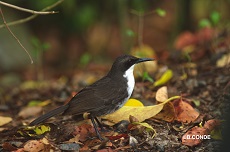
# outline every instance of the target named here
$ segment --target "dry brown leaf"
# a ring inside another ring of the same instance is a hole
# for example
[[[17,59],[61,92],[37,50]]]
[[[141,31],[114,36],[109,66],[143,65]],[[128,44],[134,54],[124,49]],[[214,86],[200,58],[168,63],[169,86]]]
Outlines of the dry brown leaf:
[[[34,140],[29,140],[24,146],[24,151],[33,152],[37,152],[44,151],[45,147],[44,143],[40,142],[42,141]]]
[[[174,107],[172,103],[171,102],[167,102],[169,103],[166,103],[160,113],[159,112],[156,116],[152,117],[160,120],[163,120],[169,122],[171,122],[175,119],[176,115]]]
[[[217,126],[220,125],[220,121],[215,119],[211,119],[213,120],[208,120],[204,125],[202,128],[197,126],[194,127],[185,133],[182,137],[182,144],[189,146],[195,146],[201,143],[202,142],[202,138],[204,139],[208,139],[212,138],[210,136],[211,131]]]
[[[191,105],[186,102],[182,101],[182,99],[178,100],[177,100],[173,102],[176,114],[176,120],[180,122],[187,123],[193,122],[194,121],[198,118],[199,114]]]
[[[168,93],[167,88],[168,87],[164,86],[160,88],[159,88],[156,93],[156,100],[160,102],[163,102],[168,99]]]
[[[196,126],[194,127],[184,134],[182,138],[182,144],[189,146],[194,146],[200,144],[202,140],[198,138],[195,137],[198,135],[205,135],[207,134],[206,129],[198,127],[199,126]]]

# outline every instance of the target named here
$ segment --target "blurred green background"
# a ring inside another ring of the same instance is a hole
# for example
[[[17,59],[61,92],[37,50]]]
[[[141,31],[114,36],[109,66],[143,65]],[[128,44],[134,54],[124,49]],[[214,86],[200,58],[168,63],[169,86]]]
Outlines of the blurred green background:
[[[173,46],[176,36],[183,31],[196,31],[203,27],[222,28],[229,28],[230,0],[209,0],[205,1],[195,0],[124,0],[66,0],[52,10],[60,12],[56,14],[41,15],[28,22],[10,27],[13,32],[27,49],[33,58],[35,63],[32,66],[27,55],[8,31],[5,27],[0,29],[0,72],[16,71],[27,70],[33,68],[37,65],[46,69],[51,69],[58,73],[63,73],[63,71],[80,66],[81,67],[90,63],[101,63],[114,60],[114,58],[123,53],[129,53],[133,47],[139,45],[141,36],[141,43],[146,44],[152,48],[156,54],[161,54],[163,50],[169,52],[175,49]],[[4,2],[22,7],[38,11],[50,5],[54,4],[57,0],[8,0]],[[7,23],[30,16],[31,14],[10,8],[5,6],[1,6]],[[0,23],[3,24],[2,18]]]

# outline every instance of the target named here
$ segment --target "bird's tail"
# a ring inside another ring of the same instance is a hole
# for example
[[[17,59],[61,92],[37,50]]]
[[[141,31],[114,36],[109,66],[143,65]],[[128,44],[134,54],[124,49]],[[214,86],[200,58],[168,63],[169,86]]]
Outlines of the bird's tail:
[[[61,106],[55,109],[50,111],[47,113],[46,113],[43,115],[39,117],[33,121],[29,124],[30,126],[37,125],[46,120],[56,115],[64,112],[68,107],[67,103],[66,105]]]

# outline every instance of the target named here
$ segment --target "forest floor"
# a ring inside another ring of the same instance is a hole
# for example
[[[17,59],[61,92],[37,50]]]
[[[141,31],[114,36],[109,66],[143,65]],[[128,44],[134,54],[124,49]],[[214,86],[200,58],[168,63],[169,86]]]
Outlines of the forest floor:
[[[209,50],[211,49],[205,45],[200,46],[191,55],[193,62],[188,62],[180,58],[177,54],[183,54],[177,52],[168,59],[167,63],[162,63],[158,58],[158,67],[165,65],[173,71],[173,76],[163,84],[153,87],[153,82],[140,78],[136,78],[136,83],[132,98],[142,101],[148,105],[154,105],[158,103],[155,98],[156,93],[162,85],[167,87],[169,97],[178,96],[182,96],[178,99],[171,100],[169,111],[174,109],[174,114],[166,114],[167,108],[164,109],[163,116],[153,117],[145,120],[146,124],[140,122],[134,118],[130,118],[130,121],[138,122],[139,124],[125,121],[112,126],[107,124],[106,121],[102,121],[107,131],[100,134],[107,139],[101,142],[97,137],[91,123],[87,120],[79,121],[73,119],[67,116],[56,116],[40,126],[34,127],[28,127],[28,124],[43,113],[62,105],[70,100],[73,95],[85,86],[90,84],[104,75],[108,69],[100,65],[85,68],[91,70],[77,70],[71,77],[67,75],[63,75],[57,78],[47,80],[37,81],[24,80],[16,83],[14,83],[15,78],[11,75],[5,75],[5,77],[12,77],[11,82],[18,85],[8,85],[1,83],[0,97],[1,102],[0,107],[0,151],[50,151],[51,149],[55,151],[96,151],[100,152],[111,151],[204,151],[212,151],[221,150],[221,145],[223,137],[224,122],[226,113],[229,114],[230,88],[230,69],[229,65],[220,66],[216,64],[220,58],[229,53],[228,44],[220,46],[214,48],[215,52]],[[197,140],[191,139],[183,140],[184,135],[207,135],[210,139]],[[190,111],[187,114],[182,112],[187,110],[192,110],[195,114],[195,119],[190,118]],[[148,75],[155,81],[159,78],[155,72]],[[226,49],[227,51],[219,53],[220,50]],[[187,105],[184,107],[177,106],[181,104]]]

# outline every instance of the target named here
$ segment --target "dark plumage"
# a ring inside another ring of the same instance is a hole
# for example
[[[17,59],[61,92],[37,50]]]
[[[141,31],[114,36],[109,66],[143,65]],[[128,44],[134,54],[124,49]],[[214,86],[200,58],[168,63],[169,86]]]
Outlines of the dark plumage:
[[[138,58],[128,55],[124,55],[117,58],[113,64],[111,69],[106,76],[97,81],[91,85],[87,86],[75,95],[67,104],[57,108],[39,117],[30,123],[30,125],[36,125],[58,114],[63,113],[63,115],[79,115],[87,112],[95,128],[97,134],[100,139],[102,139],[97,129],[95,124],[94,119],[99,116],[108,114],[113,112],[119,109],[127,100],[131,95],[135,83],[133,75],[133,65],[141,62],[153,60],[148,58]]]

